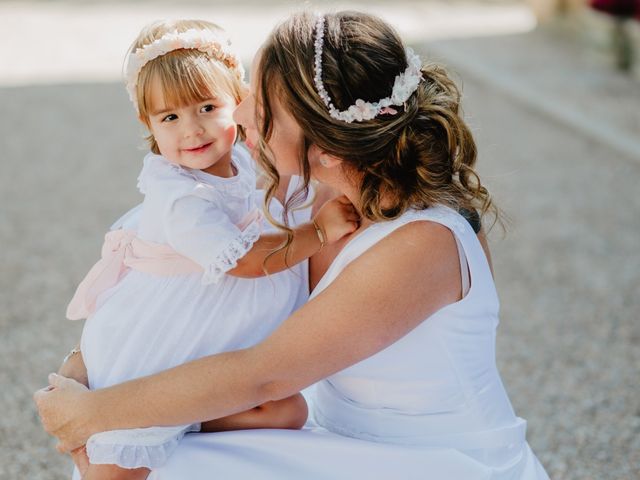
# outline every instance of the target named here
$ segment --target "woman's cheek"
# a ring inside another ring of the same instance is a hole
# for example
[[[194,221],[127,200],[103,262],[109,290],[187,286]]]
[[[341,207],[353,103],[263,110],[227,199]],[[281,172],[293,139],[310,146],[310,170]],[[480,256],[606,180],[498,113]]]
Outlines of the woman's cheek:
[[[238,129],[237,131],[237,126],[234,122],[225,128],[223,134],[226,143],[231,144],[235,142],[237,135]]]

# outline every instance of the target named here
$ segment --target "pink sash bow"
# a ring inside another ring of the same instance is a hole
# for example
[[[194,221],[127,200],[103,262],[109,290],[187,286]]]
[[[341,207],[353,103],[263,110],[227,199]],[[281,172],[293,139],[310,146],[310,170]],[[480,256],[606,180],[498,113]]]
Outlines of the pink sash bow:
[[[136,232],[125,230],[115,230],[106,234],[101,254],[101,258],[91,269],[80,284],[67,308],[66,317],[71,320],[77,320],[86,318],[94,312],[96,307],[96,301],[99,295],[117,284],[124,275],[131,269],[162,276],[179,275],[202,272],[202,268],[190,259],[179,254],[168,245],[154,243],[142,240],[136,236]]]

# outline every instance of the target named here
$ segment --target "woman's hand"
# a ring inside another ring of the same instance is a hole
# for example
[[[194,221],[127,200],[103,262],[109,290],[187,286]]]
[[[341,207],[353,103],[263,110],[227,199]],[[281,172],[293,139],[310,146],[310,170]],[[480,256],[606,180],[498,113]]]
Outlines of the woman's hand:
[[[89,420],[94,419],[90,406],[90,392],[87,387],[72,379],[55,374],[49,374],[50,386],[35,392],[33,397],[39,412],[45,431],[53,436],[57,437],[59,441],[57,448],[61,453],[67,453],[85,445],[89,437],[99,430],[91,431]]]
[[[325,203],[320,209],[314,219],[324,234],[326,243],[330,244],[335,242],[346,235],[353,233],[358,228],[360,217],[351,202],[343,195]]]

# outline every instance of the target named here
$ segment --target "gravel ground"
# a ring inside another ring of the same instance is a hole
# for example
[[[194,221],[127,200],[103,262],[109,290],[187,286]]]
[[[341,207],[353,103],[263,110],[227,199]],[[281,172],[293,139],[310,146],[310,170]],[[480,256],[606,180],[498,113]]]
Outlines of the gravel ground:
[[[478,80],[461,65],[456,65],[465,83],[465,110],[479,141],[481,174],[512,220],[505,237],[496,228],[492,239],[497,282],[502,302],[502,322],[498,338],[498,362],[517,413],[529,421],[528,439],[553,479],[631,479],[640,477],[640,387],[638,379],[640,328],[640,257],[637,252],[640,236],[640,162],[513,98],[490,83]],[[0,418],[0,479],[64,479],[71,465],[54,451],[54,442],[42,432],[30,397],[79,336],[81,325],[63,320],[65,307],[79,279],[95,259],[106,227],[121,213],[140,199],[134,184],[142,155],[140,133],[120,83],[0,88],[2,154],[0,182],[0,266],[0,365],[0,408],[7,413]],[[535,43],[494,42],[447,43],[490,56],[496,49],[535,48]],[[615,106],[584,111],[598,121],[618,118]],[[570,108],[578,108],[585,98],[574,93],[565,97],[559,88],[556,97]],[[632,100],[637,83],[616,78],[616,96],[626,87]],[[512,70],[509,62],[495,66],[496,72]],[[556,86],[566,82],[559,75]]]

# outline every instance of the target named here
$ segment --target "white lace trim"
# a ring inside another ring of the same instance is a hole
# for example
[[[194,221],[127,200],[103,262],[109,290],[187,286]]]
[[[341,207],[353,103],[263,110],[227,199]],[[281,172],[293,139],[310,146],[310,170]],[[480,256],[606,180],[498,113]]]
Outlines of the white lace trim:
[[[237,238],[227,245],[214,261],[205,271],[202,280],[203,284],[217,283],[225,273],[237,266],[238,260],[246,255],[251,249],[262,233],[262,222],[258,220],[248,225]]]
[[[186,426],[170,427],[155,427],[140,429],[118,430],[98,433],[90,437],[86,445],[87,454],[92,464],[111,464],[130,469],[143,467],[153,469],[164,465],[182,438],[186,433],[200,430],[200,423]]]

